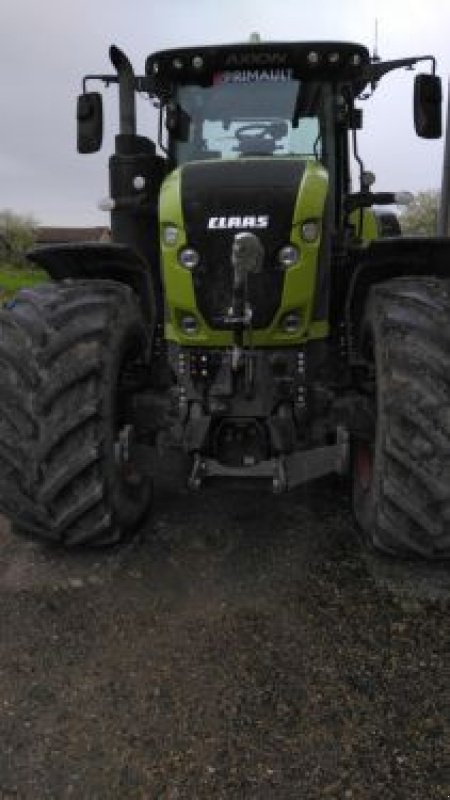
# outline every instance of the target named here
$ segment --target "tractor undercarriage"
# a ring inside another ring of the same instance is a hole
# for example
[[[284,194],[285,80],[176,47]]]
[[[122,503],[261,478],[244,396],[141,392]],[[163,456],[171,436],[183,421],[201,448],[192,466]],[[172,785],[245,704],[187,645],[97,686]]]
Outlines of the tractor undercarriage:
[[[173,343],[169,348],[169,358],[175,381],[169,391],[157,394],[150,390],[135,396],[134,415],[138,440],[154,440],[160,449],[176,448],[188,454],[193,459],[188,485],[197,490],[207,478],[234,478],[265,479],[274,492],[282,492],[302,483],[333,472],[344,473],[348,466],[349,453],[347,425],[357,403],[340,403],[339,414],[333,413],[334,396],[318,383],[309,382],[309,372],[317,371],[317,353],[323,351],[310,342],[307,347],[299,348],[241,350],[238,357],[235,349],[207,349],[181,347]],[[158,421],[159,432],[148,430],[148,420]],[[305,355],[311,350],[311,365]]]

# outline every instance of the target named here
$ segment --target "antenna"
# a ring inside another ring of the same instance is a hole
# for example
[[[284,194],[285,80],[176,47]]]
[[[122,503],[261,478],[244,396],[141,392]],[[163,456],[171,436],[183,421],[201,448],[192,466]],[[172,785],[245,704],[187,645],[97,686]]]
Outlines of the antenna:
[[[380,62],[381,60],[378,50],[378,20],[379,19],[375,18],[374,42],[374,46],[372,58],[371,57],[372,62]]]

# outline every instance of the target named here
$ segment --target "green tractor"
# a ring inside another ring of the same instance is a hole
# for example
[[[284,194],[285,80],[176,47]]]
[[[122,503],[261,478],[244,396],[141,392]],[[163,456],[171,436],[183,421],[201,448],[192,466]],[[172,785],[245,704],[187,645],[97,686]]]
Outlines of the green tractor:
[[[368,98],[388,72],[428,61],[429,72],[415,75],[414,122],[418,136],[435,139],[441,135],[441,85],[431,55],[382,62],[361,45],[341,42],[253,43],[176,49],[150,55],[143,76],[136,76],[127,57],[115,45],[110,50],[113,74],[85,76],[77,108],[79,153],[94,153],[101,147],[103,126],[102,95],[86,87],[93,80],[119,85],[120,128],[109,165],[112,243],[64,245],[34,249],[28,257],[51,275],[50,283],[21,291],[0,311],[0,507],[18,532],[69,546],[101,546],[123,541],[143,521],[151,506],[153,478],[165,447],[182,452],[188,486],[196,490],[211,481],[252,481],[279,493],[331,473],[348,477],[355,519],[369,544],[389,554],[441,558],[450,557],[450,244],[447,238],[405,238],[392,223],[381,237],[374,207],[400,202],[393,192],[376,193],[357,149],[357,132],[363,125],[359,100]],[[158,110],[157,144],[136,131],[136,93],[145,94]],[[356,165],[358,184],[354,192],[350,174]]]

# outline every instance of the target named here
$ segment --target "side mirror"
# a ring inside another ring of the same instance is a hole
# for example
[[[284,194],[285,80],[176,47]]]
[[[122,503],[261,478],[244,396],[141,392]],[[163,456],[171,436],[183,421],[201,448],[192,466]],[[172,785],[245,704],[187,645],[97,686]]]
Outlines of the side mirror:
[[[103,136],[103,113],[102,94],[95,92],[81,94],[78,98],[77,107],[77,149],[79,153],[86,154],[97,152],[101,147]]]
[[[440,138],[442,134],[442,93],[441,80],[437,75],[423,74],[418,74],[415,79],[414,86],[414,122],[417,135],[423,138],[432,139]]]

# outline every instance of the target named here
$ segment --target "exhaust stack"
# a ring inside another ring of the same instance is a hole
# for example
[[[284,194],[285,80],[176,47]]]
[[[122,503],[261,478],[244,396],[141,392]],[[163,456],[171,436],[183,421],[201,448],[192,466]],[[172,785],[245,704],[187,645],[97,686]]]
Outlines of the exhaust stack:
[[[111,45],[109,52],[110,60],[117,72],[119,81],[119,99],[120,121],[120,133],[127,135],[136,135],[136,115],[135,92],[135,77],[133,68],[127,56],[117,46]]]

